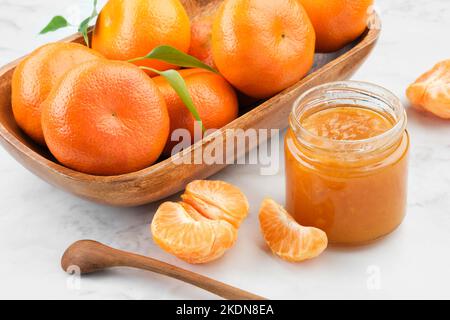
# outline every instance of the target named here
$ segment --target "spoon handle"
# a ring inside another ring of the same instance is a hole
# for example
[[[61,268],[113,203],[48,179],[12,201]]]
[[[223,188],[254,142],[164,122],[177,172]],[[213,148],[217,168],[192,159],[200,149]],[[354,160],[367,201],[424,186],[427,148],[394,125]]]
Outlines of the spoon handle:
[[[91,273],[114,267],[128,267],[150,271],[180,280],[198,287],[229,300],[266,300],[264,298],[201,275],[169,264],[155,259],[136,254],[115,249],[95,241],[87,240],[83,240],[74,243],[66,250],[62,258],[61,263],[62,268],[66,271],[70,270],[72,266],[77,266],[80,270],[82,274]]]

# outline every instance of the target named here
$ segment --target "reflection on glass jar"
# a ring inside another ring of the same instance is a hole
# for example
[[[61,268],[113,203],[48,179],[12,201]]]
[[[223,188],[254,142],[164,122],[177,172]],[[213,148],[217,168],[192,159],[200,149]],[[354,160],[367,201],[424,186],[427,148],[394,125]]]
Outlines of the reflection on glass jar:
[[[286,135],[285,146],[286,170],[286,203],[288,211],[303,225],[319,227],[326,232],[331,243],[348,244],[361,244],[377,239],[393,231],[403,220],[406,208],[409,138],[406,128],[406,113],[399,99],[390,92],[378,86],[367,83],[347,81],[327,84],[308,91],[297,100],[290,117],[290,127]]]

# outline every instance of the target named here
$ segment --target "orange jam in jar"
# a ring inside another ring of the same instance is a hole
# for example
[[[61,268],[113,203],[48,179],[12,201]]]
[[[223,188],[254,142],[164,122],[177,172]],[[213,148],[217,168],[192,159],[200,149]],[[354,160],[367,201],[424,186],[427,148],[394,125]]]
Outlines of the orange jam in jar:
[[[399,226],[404,217],[406,209],[409,139],[406,129],[406,113],[399,99],[383,88],[367,83],[347,81],[327,84],[308,91],[297,100],[290,117],[290,126],[285,139],[286,183],[286,205],[288,210],[301,225],[318,227],[326,232],[331,243],[346,244],[363,244],[381,237],[391,232]]]

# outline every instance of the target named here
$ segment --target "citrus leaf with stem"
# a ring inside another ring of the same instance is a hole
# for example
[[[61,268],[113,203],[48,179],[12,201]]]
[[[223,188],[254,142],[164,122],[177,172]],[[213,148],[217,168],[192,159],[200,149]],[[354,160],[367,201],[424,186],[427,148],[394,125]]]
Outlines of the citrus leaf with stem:
[[[58,16],[53,17],[49,23],[38,33],[41,34],[45,34],[51,32],[70,26],[70,25],[66,19],[62,16],[58,15]]]
[[[187,108],[193,116],[196,121],[200,123],[203,132],[207,131],[206,130],[189,92],[186,84],[182,76],[175,70],[159,71],[155,69],[147,67],[140,66],[141,69],[148,70],[152,72],[156,73],[164,77],[175,91],[178,95]]]
[[[87,46],[89,47],[88,29],[91,23],[98,15],[97,6],[98,0],[93,0],[93,9],[91,15],[82,21],[78,27],[78,31],[82,34]],[[55,31],[65,27],[72,26],[65,17],[60,15],[53,17],[51,21],[47,25],[47,26],[42,29],[39,34],[43,34]]]
[[[182,67],[191,68],[199,68],[207,70],[215,73],[219,73],[215,69],[205,64],[196,58],[185,53],[171,46],[166,45],[162,45],[155,48],[148,54],[146,56],[132,59],[127,62],[135,62],[144,60],[149,59],[153,59],[165,62],[174,65]]]
[[[95,19],[96,16],[98,16],[97,5],[98,0],[94,0],[93,5],[93,10],[90,16],[82,21],[79,26],[78,29],[78,30],[82,35],[84,39],[86,44],[89,48],[90,45],[89,42],[88,33],[88,29],[92,20]]]

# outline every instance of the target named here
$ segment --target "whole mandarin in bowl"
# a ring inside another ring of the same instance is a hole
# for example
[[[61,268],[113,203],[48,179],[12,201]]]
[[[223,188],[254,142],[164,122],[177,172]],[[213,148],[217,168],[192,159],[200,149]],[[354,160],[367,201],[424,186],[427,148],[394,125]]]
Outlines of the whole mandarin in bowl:
[[[128,61],[128,60],[145,56],[156,47],[162,45],[169,45],[185,53],[189,51],[191,34],[190,21],[185,9],[179,0],[166,0],[162,1],[146,0],[109,0],[99,14],[92,37],[92,48],[103,54],[108,59]],[[175,67],[164,62],[146,59],[134,64],[150,67],[159,70],[164,70]]]
[[[11,99],[13,115],[19,127],[30,137],[36,142],[42,145],[46,145],[41,125],[41,105],[62,75],[72,68],[88,61],[102,59],[101,54],[82,45],[74,43],[50,43],[39,48],[34,51],[19,63],[14,72],[12,80],[12,90]]]
[[[299,0],[307,12],[313,24],[316,34],[316,50],[319,52],[331,52],[339,50],[349,43],[355,40],[366,30],[370,13],[370,8],[374,2],[373,0]]]
[[[313,65],[315,48],[315,33],[309,17],[299,1],[285,0],[227,0],[221,6],[215,18],[212,35],[212,45],[214,62],[222,75],[238,90],[251,97],[260,99],[269,97],[293,85],[304,77],[309,71]]]
[[[136,66],[126,62],[99,60],[85,63],[69,71],[53,89],[44,103],[42,111],[42,126],[46,142],[51,152],[59,162],[67,167],[87,174],[103,176],[119,175],[141,170],[152,164],[160,157],[168,137],[170,125],[166,104],[164,98],[151,78]]]
[[[191,43],[189,53],[190,54],[211,67],[215,67],[212,50],[212,29],[215,16],[223,0],[213,0],[198,13],[191,21]]]

